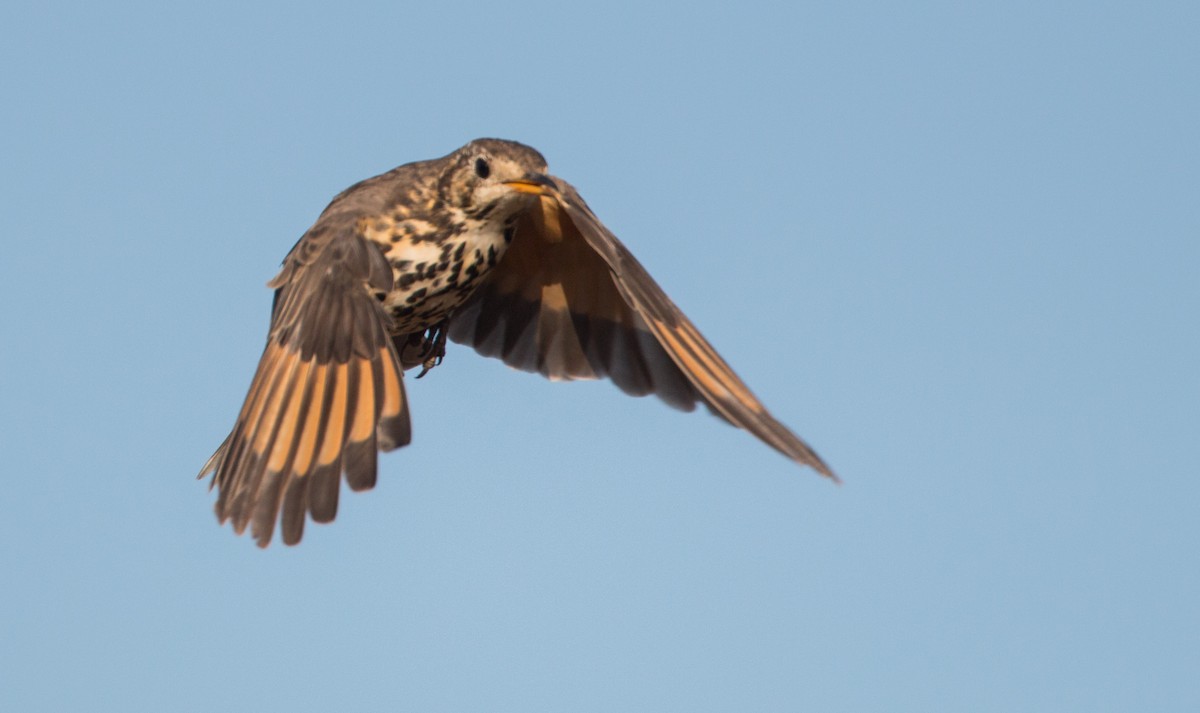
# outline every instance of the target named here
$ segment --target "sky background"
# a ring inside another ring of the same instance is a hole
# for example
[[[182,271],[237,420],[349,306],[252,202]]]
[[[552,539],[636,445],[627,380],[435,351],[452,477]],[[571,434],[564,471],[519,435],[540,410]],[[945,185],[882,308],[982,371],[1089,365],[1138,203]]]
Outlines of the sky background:
[[[0,709],[10,711],[1200,711],[1200,321],[1200,11],[1195,3],[972,3],[704,4],[5,3],[0,7],[0,194],[6,247],[0,265],[0,447],[6,460],[0,520]],[[344,496],[335,525],[309,528],[300,547],[262,550],[215,523],[212,494],[193,476],[232,425],[264,342],[271,298],[263,283],[332,196],[351,183],[409,161],[440,156],[481,135],[533,144],[628,246],[776,414],[816,448],[846,481],[838,488],[706,414],[683,414],[602,383],[550,384],[452,344],[444,365],[409,387],[416,439],[383,459],[375,491]]]

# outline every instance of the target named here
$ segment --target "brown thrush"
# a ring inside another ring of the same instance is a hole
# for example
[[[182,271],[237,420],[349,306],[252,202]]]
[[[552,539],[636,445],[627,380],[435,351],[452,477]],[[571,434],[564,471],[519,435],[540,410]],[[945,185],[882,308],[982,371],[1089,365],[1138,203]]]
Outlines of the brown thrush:
[[[287,255],[280,272],[268,285],[276,290],[267,345],[233,430],[202,470],[220,490],[215,509],[221,522],[231,519],[239,535],[249,525],[259,546],[267,546],[279,517],[285,544],[300,541],[307,513],[318,523],[335,519],[341,476],[355,492],[371,488],[376,482],[377,450],[388,451],[410,443],[410,417],[404,391],[403,370],[422,365],[422,375],[442,360],[446,337],[517,368],[558,380],[609,378],[624,392],[639,396],[654,393],[676,409],[693,410],[697,402],[794,460],[836,480],[834,474],[807,445],[773,417],[568,183],[547,175],[545,159],[532,148],[511,141],[479,139],[440,159],[411,163],[356,184],[337,196]]]

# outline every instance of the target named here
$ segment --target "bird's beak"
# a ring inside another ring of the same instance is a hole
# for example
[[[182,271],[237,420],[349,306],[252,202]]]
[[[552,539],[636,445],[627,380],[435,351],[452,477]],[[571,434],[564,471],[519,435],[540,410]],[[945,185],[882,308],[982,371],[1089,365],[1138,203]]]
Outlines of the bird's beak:
[[[558,187],[553,180],[546,176],[538,173],[529,173],[519,179],[502,182],[519,192],[536,195],[549,195],[554,192],[558,192]]]

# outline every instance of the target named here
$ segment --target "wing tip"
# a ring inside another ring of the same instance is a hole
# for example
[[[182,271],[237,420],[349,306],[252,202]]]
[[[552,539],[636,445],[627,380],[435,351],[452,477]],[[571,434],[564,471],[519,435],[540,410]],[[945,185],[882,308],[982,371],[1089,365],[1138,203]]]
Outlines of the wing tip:
[[[818,460],[817,464],[808,463],[808,465],[814,469],[820,475],[830,480],[835,485],[839,486],[843,485],[843,482],[839,476],[831,469],[822,462]]]
[[[828,479],[834,484],[839,486],[844,483],[839,476],[810,448],[804,444],[803,450],[796,452],[786,454],[790,459],[803,466],[807,466],[813,470],[819,475]]]

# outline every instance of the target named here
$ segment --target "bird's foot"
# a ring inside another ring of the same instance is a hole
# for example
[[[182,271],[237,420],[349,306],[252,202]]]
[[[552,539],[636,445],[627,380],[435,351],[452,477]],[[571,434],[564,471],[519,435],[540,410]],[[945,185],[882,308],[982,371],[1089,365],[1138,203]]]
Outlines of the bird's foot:
[[[427,330],[423,336],[425,353],[425,358],[422,364],[422,370],[416,378],[421,378],[435,367],[441,364],[444,358],[447,338],[447,322],[443,320],[433,327]]]

